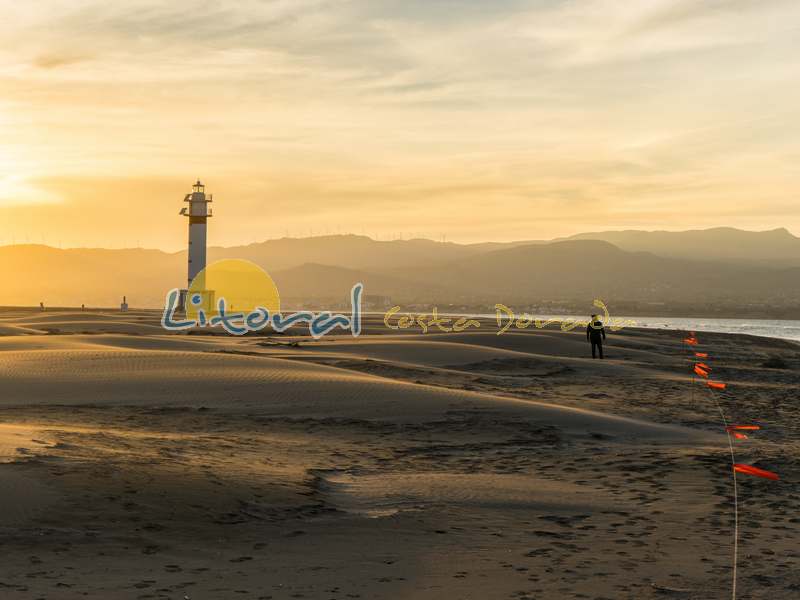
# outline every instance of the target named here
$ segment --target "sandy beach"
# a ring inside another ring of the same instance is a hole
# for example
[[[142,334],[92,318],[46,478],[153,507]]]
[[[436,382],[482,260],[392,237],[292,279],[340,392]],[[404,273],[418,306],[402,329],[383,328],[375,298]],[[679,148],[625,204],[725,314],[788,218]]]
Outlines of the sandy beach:
[[[583,331],[517,330],[498,336],[493,329],[431,334],[389,332],[378,318],[367,320],[363,337],[331,336],[317,341],[297,333],[245,336],[165,334],[156,311],[113,312],[4,309],[0,311],[0,518],[3,556],[0,583],[3,599],[102,599],[569,599],[730,598],[733,524],[730,456],[719,414],[704,385],[693,383],[680,332],[628,329],[608,335],[605,361],[592,360]],[[716,378],[730,385],[718,398],[730,422],[758,423],[763,429],[736,446],[738,460],[780,473],[779,483],[740,475],[739,598],[800,598],[800,461],[799,424],[800,343],[740,335],[704,333],[700,339]],[[787,368],[767,368],[762,363],[778,356]]]

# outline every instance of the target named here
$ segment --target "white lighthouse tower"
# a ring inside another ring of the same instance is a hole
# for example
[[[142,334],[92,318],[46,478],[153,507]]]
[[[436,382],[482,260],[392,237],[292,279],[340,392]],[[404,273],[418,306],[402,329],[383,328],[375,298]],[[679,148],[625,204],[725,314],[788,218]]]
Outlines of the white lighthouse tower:
[[[205,187],[198,179],[192,187],[192,192],[186,195],[183,201],[190,205],[181,209],[180,214],[189,218],[188,252],[188,278],[187,289],[191,287],[192,282],[195,278],[206,266],[207,222],[207,218],[212,217],[212,212],[208,205],[212,200],[212,194],[205,194]],[[180,306],[185,307],[185,292],[181,298]]]
[[[188,256],[188,279],[187,288],[190,286],[196,275],[204,269],[206,265],[207,219],[212,216],[212,212],[207,205],[212,201],[212,194],[206,195],[204,186],[198,179],[192,188],[192,192],[185,196],[184,201],[189,203],[189,207],[184,207],[179,214],[189,217]]]

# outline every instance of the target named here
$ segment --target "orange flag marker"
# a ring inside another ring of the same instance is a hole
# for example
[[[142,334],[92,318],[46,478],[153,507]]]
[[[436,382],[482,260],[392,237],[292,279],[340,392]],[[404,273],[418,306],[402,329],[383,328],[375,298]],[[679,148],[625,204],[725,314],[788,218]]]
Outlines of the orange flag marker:
[[[727,431],[742,430],[759,430],[762,428],[757,425],[731,425],[725,428]]]
[[[698,343],[697,339],[695,338],[686,338],[683,340],[686,344],[691,345],[697,345]]]
[[[749,465],[738,463],[733,464],[734,471],[746,474],[773,480],[779,480],[780,478],[776,473],[768,471]]]
[[[709,381],[707,381],[708,388],[709,387],[714,389],[718,389],[722,390],[726,388],[726,384],[721,382]]]
[[[708,358],[708,353],[699,352],[695,352],[694,355],[699,358]]]
[[[698,366],[704,370],[709,371],[709,373],[712,369],[707,364],[700,362],[701,363],[696,363],[696,366]]]
[[[707,379],[708,377],[708,373],[701,368],[699,366],[695,365],[694,370],[695,373],[700,376]]]
[[[737,432],[733,432],[733,435],[735,439],[743,440],[748,439],[748,436],[745,434]]]

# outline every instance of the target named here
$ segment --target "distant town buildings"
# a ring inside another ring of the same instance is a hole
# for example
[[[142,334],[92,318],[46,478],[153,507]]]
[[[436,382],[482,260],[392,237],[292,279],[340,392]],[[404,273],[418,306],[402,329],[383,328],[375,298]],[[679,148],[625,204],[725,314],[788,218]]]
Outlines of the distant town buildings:
[[[362,308],[365,310],[381,310],[392,307],[391,297],[385,295],[365,294],[362,298]]]

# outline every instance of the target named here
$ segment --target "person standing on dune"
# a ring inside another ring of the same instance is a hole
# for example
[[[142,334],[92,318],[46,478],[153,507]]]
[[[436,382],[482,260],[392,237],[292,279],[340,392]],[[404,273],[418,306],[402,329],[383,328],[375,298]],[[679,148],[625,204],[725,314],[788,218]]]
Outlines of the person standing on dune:
[[[596,358],[596,351],[599,351],[600,360],[604,358],[603,353],[603,347],[602,343],[606,336],[605,330],[602,321],[600,321],[598,315],[591,315],[591,319],[586,331],[587,339],[591,344],[592,358]]]

